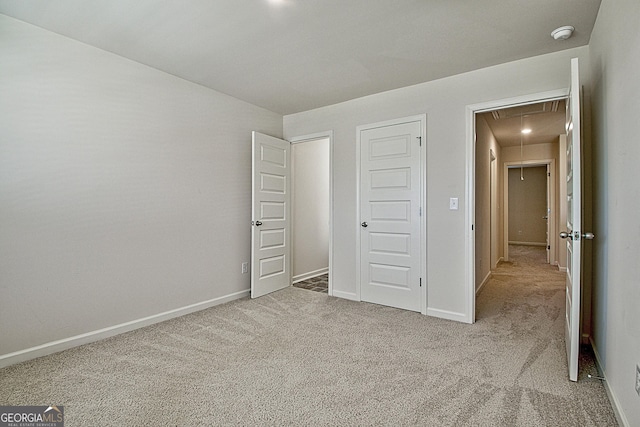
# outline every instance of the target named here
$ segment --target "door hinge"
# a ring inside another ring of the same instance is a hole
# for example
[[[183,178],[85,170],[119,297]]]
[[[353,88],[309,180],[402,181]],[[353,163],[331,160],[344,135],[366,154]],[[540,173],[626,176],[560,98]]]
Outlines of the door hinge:
[[[422,277],[421,279],[420,277],[419,282],[420,287],[422,287]]]
[[[550,244],[547,248],[548,250],[552,249],[550,247]]]
[[[419,146],[423,145],[422,144],[422,138],[423,137],[419,136],[417,138],[419,141]]]
[[[422,216],[422,209],[423,208],[419,207],[419,216]]]

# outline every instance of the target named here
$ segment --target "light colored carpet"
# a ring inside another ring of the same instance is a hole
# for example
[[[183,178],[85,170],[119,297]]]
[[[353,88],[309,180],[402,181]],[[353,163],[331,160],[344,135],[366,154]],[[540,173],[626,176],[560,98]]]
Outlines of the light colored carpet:
[[[502,265],[477,298],[478,323],[467,325],[385,307],[333,298],[321,293],[291,288],[254,300],[240,300],[132,332],[0,370],[0,405],[65,405],[66,426],[326,425],[517,426],[611,426],[617,424],[601,382],[585,378],[587,373],[596,374],[590,355],[584,356],[579,383],[568,382],[562,332],[564,275],[536,261],[536,250],[528,254],[526,247],[513,263]]]

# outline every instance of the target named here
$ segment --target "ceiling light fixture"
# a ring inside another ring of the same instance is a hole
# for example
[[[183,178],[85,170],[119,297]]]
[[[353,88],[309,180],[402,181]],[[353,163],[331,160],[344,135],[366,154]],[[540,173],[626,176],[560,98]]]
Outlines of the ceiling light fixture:
[[[530,134],[532,131],[532,129],[528,128],[526,128],[521,130],[521,133],[527,135],[525,134]]]
[[[551,32],[551,36],[556,40],[565,40],[571,37],[575,29],[573,26],[563,26],[556,29]]]

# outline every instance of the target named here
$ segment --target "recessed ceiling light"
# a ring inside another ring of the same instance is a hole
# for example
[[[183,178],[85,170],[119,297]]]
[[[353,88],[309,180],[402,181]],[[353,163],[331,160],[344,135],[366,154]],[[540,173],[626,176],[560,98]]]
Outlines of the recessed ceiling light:
[[[522,129],[522,134],[529,134],[533,131],[529,128]]]

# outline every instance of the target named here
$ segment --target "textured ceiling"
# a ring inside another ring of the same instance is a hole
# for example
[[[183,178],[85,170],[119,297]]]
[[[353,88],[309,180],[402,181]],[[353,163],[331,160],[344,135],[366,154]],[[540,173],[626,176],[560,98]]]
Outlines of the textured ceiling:
[[[183,78],[282,114],[289,114],[514,60],[588,44],[601,0],[535,0],[531,1],[469,0],[283,0],[277,5],[267,0],[190,0],[186,1],[128,0],[0,0],[0,12]],[[550,38],[550,32],[560,25],[573,25],[577,30],[570,40],[559,42]]]

